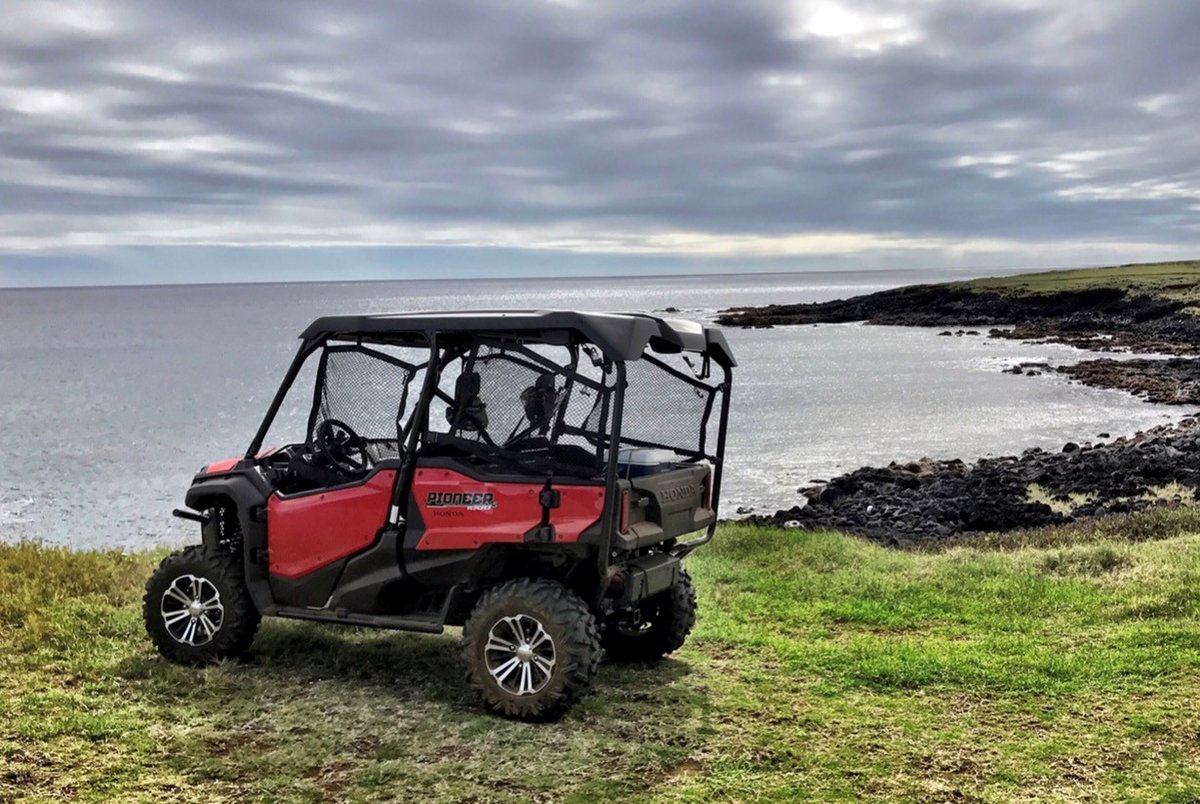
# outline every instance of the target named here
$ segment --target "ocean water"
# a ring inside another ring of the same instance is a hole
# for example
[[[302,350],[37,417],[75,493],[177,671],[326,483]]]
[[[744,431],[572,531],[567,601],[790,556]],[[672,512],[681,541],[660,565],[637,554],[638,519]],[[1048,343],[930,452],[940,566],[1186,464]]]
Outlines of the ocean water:
[[[778,275],[532,280],[480,280],[19,290],[0,290],[0,539],[33,539],[80,548],[134,548],[186,542],[196,527],[170,517],[200,465],[244,452],[297,346],[297,334],[317,315],[426,309],[545,308],[652,311],[674,306],[684,318],[708,319],[725,306],[832,299],[914,282],[946,279],[947,273],[893,271]],[[1092,439],[1100,432],[1128,433],[1190,412],[1141,402],[1118,392],[1084,388],[1049,375],[1035,378],[1000,373],[1002,368],[1021,361],[1069,362],[1089,355],[1068,347],[1024,344],[978,337],[940,337],[932,330],[850,325],[727,331],[737,358],[723,506],[726,515],[741,506],[767,512],[796,504],[798,486],[864,465],[929,456],[973,458]]]

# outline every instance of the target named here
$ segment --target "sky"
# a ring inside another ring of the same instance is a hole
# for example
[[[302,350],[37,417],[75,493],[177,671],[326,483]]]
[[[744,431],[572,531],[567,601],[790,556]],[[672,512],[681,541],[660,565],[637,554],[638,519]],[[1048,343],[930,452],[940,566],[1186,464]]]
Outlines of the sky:
[[[382,278],[1083,265],[1200,256],[1200,4],[1186,0],[974,0],[575,2],[416,0],[401,2],[107,0],[22,0],[0,4],[0,286]]]

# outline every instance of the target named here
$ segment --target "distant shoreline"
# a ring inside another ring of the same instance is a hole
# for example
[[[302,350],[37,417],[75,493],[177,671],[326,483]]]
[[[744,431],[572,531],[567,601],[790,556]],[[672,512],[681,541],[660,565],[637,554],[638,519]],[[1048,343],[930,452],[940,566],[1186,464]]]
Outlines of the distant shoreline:
[[[964,328],[990,328],[989,337],[1062,344],[1095,351],[1156,353],[1163,359],[1098,358],[1060,366],[1026,363],[1007,370],[1016,374],[1059,373],[1085,385],[1120,390],[1151,402],[1185,406],[1200,405],[1200,262],[1121,266],[906,287],[831,302],[735,308],[724,311],[716,320],[725,326],[767,327],[859,322],[870,324],[948,328],[940,335],[965,335]],[[895,546],[951,539],[966,534],[1045,527],[1107,514],[1195,504],[1200,486],[1200,438],[1196,418],[1187,417],[1178,423],[1098,445],[1068,443],[1057,453],[1032,448],[1019,456],[985,459],[969,465],[961,461],[918,461],[879,468],[866,467],[799,490],[802,504],[751,521],[817,530],[835,528]]]
[[[1200,363],[1193,358],[1200,353],[1200,261],[1085,269],[903,287],[836,301],[732,308],[724,311],[715,319],[720,325],[753,328],[858,322],[869,324],[949,328],[942,335],[954,334],[952,329],[989,328],[989,337],[1064,344],[1091,351],[1148,353],[1178,357],[1174,360],[1119,360],[1104,358],[1061,367],[1031,366],[1034,372],[1056,371],[1089,386],[1122,390],[1156,403],[1200,406]]]

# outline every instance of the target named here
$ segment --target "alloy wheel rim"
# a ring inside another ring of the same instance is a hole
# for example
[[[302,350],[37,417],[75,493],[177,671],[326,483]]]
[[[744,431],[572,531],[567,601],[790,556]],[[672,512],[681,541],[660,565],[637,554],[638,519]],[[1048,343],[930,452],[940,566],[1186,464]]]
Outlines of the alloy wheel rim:
[[[160,610],[168,634],[179,643],[193,647],[199,647],[211,641],[220,629],[223,622],[224,611],[219,592],[213,583],[205,578],[187,573],[175,579],[163,593]]]
[[[486,667],[496,684],[507,693],[519,696],[532,695],[542,690],[551,680],[556,663],[556,653],[553,640],[540,621],[529,615],[520,614],[501,618],[495,622],[489,631],[484,653]]]

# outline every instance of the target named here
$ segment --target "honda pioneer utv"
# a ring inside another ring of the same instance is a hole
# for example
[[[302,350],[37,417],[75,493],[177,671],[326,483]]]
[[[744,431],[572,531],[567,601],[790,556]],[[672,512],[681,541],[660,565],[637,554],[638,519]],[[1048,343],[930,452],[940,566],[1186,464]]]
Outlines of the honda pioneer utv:
[[[697,324],[643,315],[548,311],[501,311],[324,317],[314,321],[245,456],[209,464],[196,475],[176,516],[200,522],[202,543],[167,557],[148,582],[144,603],[145,626],[159,651],[169,659],[193,665],[247,652],[263,615],[433,633],[461,624],[469,684],[496,713],[523,719],[557,718],[589,690],[601,660],[655,660],[681,647],[695,621],[695,594],[680,559],[712,538],[715,529],[734,359],[721,332]],[[267,438],[290,428],[293,442],[264,450]]]

